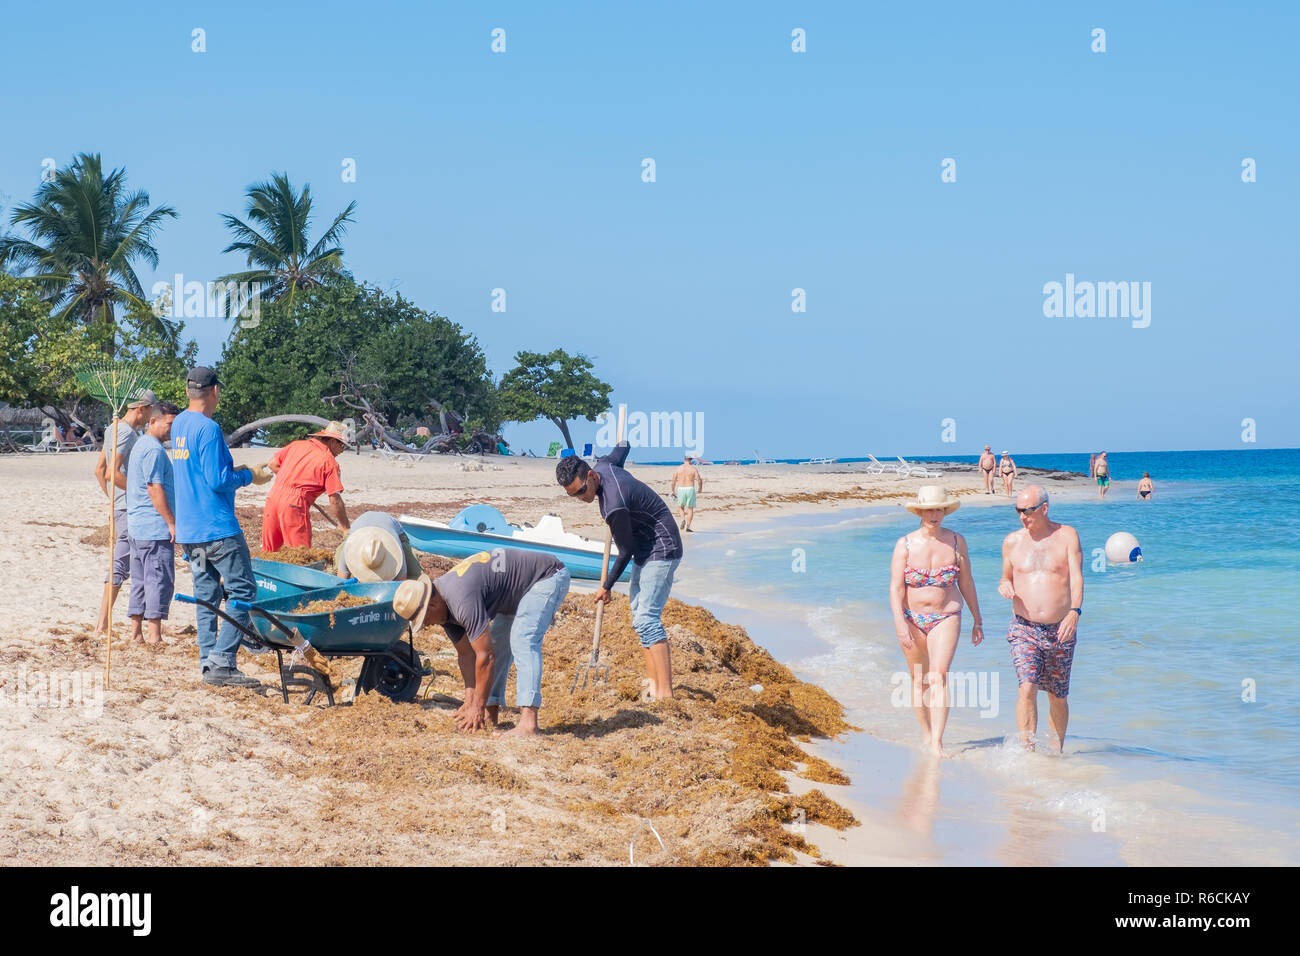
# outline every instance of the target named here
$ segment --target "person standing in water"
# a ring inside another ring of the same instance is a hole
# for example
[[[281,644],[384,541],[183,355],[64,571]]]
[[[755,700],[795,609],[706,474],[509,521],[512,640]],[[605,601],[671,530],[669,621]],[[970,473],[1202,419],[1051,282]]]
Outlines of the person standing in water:
[[[1069,715],[1068,695],[1079,620],[1082,614],[1083,582],[1081,547],[1075,528],[1051,521],[1048,515],[1049,495],[1040,485],[1030,484],[1018,496],[1016,509],[1023,527],[1005,537],[1002,550],[1002,574],[998,586],[999,594],[1014,603],[1007,638],[1018,680],[1017,721],[1023,743],[1032,749],[1037,728],[1037,696],[1040,689],[1048,692],[1050,704],[1049,723],[1062,752]]]
[[[921,519],[920,529],[897,540],[891,564],[890,600],[898,639],[911,672],[912,704],[923,730],[924,746],[935,755],[945,756],[942,741],[948,715],[948,671],[960,639],[962,599],[970,606],[973,619],[971,640],[974,647],[983,641],[982,622],[966,542],[961,535],[941,528],[944,517],[959,507],[958,498],[950,497],[940,485],[926,485],[904,506]]]
[[[1138,482],[1137,492],[1139,500],[1151,500],[1155,495],[1154,484],[1150,477],[1149,472],[1144,472],[1142,479]]]
[[[1094,463],[1093,468],[1094,473],[1099,495],[1099,499],[1104,500],[1106,494],[1109,488],[1110,482],[1109,470],[1106,451],[1101,451],[1097,456]]]
[[[978,466],[983,474],[985,491],[986,494],[995,494],[994,481],[995,457],[991,451],[991,446],[986,444],[982,453],[979,458]]]

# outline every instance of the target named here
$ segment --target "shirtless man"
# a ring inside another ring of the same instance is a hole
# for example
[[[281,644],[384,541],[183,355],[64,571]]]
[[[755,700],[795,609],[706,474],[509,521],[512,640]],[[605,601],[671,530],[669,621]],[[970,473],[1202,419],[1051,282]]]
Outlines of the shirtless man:
[[[693,463],[692,457],[686,454],[683,464],[676,469],[672,477],[670,494],[677,499],[681,521],[681,528],[689,532],[693,531],[692,526],[698,492],[702,491],[703,483],[701,475]]]
[[[1098,489],[1099,499],[1104,500],[1110,484],[1109,470],[1106,451],[1102,451],[1097,456],[1093,464],[1093,472]]]
[[[1001,457],[998,467],[999,472],[1002,478],[1005,492],[1008,497],[1012,496],[1014,482],[1016,475],[1016,466],[1008,451],[1004,450],[1001,455]]]
[[[1139,482],[1137,488],[1137,493],[1140,500],[1149,500],[1153,498],[1155,494],[1153,482],[1150,477],[1149,472],[1144,472],[1143,477]]]
[[[1016,506],[1023,529],[1007,535],[1002,546],[1002,574],[997,591],[1014,605],[1007,638],[1018,680],[1017,721],[1023,742],[1032,749],[1037,727],[1037,693],[1046,689],[1050,702],[1050,725],[1062,752],[1069,714],[1067,697],[1083,594],[1082,556],[1078,534],[1074,528],[1048,519],[1048,494],[1040,485],[1032,484],[1020,492]]]
[[[991,450],[991,446],[986,444],[983,452],[980,456],[978,465],[983,474],[986,494],[995,494],[993,474],[995,469],[995,457]]]

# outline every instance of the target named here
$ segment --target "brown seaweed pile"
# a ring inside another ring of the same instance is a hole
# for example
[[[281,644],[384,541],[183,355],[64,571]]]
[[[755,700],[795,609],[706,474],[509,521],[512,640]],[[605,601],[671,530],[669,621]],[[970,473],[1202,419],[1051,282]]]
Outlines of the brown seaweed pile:
[[[318,614],[377,603],[374,598],[344,593],[332,599],[326,600],[314,600],[303,603],[293,609],[292,614]]]

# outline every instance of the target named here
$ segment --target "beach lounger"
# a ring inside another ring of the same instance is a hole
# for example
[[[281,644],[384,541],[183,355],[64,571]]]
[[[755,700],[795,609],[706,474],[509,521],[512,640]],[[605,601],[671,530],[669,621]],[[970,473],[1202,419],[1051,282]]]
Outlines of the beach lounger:
[[[943,476],[941,472],[934,472],[930,471],[921,465],[914,465],[904,460],[900,455],[897,459],[899,463],[898,470],[898,474],[903,477],[939,478]]]
[[[385,460],[397,462],[405,462],[412,463],[417,460],[417,456],[410,452],[397,452],[382,442],[377,445],[377,450],[380,457]]]
[[[891,463],[883,463],[870,454],[866,454],[869,461],[865,471],[869,474],[875,474],[898,473],[898,466]]]

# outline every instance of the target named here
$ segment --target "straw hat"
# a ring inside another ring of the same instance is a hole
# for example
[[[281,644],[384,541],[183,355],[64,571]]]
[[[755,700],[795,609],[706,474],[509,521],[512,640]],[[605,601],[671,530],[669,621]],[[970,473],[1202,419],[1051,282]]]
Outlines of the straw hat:
[[[905,503],[904,507],[914,514],[931,509],[943,509],[946,515],[960,508],[960,501],[955,497],[950,496],[942,486],[934,485],[924,485],[919,488],[916,498]]]
[[[418,579],[405,581],[400,584],[393,599],[393,608],[398,615],[412,622],[418,632],[422,628],[433,591],[432,582],[427,574],[421,574]]]
[[[331,438],[339,441],[345,445],[351,444],[346,437],[346,427],[342,422],[336,421],[331,421],[325,428],[307,437]]]
[[[363,527],[351,531],[336,553],[336,567],[339,563],[338,558],[342,558],[349,574],[364,582],[399,580],[403,576],[405,565],[405,556],[400,543],[390,532],[378,527]]]

